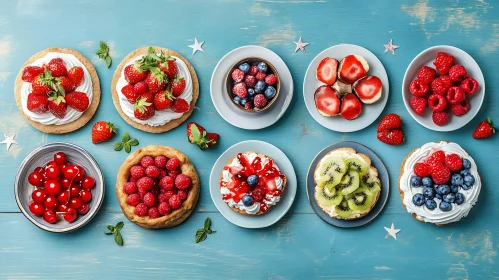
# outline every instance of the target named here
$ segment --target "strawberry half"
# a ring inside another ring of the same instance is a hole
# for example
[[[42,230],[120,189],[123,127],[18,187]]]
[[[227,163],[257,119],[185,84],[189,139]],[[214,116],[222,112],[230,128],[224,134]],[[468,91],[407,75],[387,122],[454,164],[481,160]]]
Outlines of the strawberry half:
[[[70,93],[66,94],[65,99],[67,103],[67,105],[76,110],[80,112],[83,112],[88,108],[89,104],[89,99],[87,95],[86,94],[82,92],[75,91]]]
[[[201,150],[206,149],[216,144],[219,139],[219,135],[216,133],[207,133],[204,127],[198,124],[190,121],[187,125],[187,135],[189,143],[197,145]]]
[[[320,62],[316,70],[316,78],[327,85],[332,85],[336,82],[337,78],[337,73],[339,62],[334,58],[326,57]]]
[[[338,93],[334,89],[329,86],[324,85],[320,87],[315,91],[314,98],[315,104],[317,109],[321,115],[326,116],[335,116],[339,114],[340,110],[340,104],[341,104]]]
[[[369,69],[369,65],[367,61],[363,57],[359,55],[348,55],[343,58],[339,64],[338,75],[339,80],[347,84],[352,84],[361,78],[365,77]]]

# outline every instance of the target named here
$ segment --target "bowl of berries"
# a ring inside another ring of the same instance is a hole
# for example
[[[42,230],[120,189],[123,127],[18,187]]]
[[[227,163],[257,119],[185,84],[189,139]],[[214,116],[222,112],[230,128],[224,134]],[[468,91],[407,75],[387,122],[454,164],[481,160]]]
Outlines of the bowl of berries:
[[[226,80],[227,93],[233,105],[244,112],[255,113],[262,112],[271,107],[278,98],[280,90],[280,82],[278,73],[275,67],[267,60],[257,57],[249,57],[235,63],[227,73]]]
[[[485,84],[483,74],[476,61],[467,52],[452,46],[435,46],[425,50],[415,57],[407,69],[403,80],[402,91],[405,105],[410,115],[423,126],[436,131],[451,131],[461,128],[472,120],[478,112],[483,102],[485,90]]]
[[[59,233],[73,231],[87,224],[97,213],[102,203],[104,195],[104,180],[101,170],[94,158],[84,149],[76,145],[68,143],[51,143],[37,148],[26,157],[21,164],[16,175],[14,189],[16,201],[21,212],[36,226],[47,231]]]

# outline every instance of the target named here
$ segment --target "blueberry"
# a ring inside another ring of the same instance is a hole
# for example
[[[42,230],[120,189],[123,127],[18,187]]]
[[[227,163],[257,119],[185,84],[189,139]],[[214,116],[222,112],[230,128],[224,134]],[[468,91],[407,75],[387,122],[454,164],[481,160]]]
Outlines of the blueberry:
[[[463,177],[470,174],[469,170],[463,169],[465,170],[462,170],[458,173]]]
[[[422,183],[424,187],[433,187],[433,182],[431,178],[429,177],[426,177],[422,178]]]
[[[419,193],[418,193],[414,195],[412,199],[413,203],[417,206],[422,206],[425,202],[425,200],[423,194]]]
[[[252,196],[250,195],[245,195],[242,200],[243,205],[245,206],[249,206],[253,205],[254,201]]]
[[[258,71],[265,73],[267,72],[267,68],[268,68],[267,64],[264,62],[260,62],[257,67],[258,69]]]
[[[254,89],[253,88],[249,88],[247,91],[247,92],[250,97],[255,97],[253,96],[257,94],[256,93]]]
[[[437,193],[435,194],[435,198],[437,198],[441,200],[443,200],[443,196],[441,194]]]
[[[461,188],[464,190],[468,190],[472,188],[473,187],[466,184],[462,184],[464,185],[461,185]]]
[[[422,183],[421,178],[417,176],[413,175],[410,180],[410,185],[413,187],[420,187]]]
[[[450,193],[448,194],[443,196],[443,199],[445,202],[452,203],[454,202],[456,197],[454,193]]]
[[[258,182],[258,176],[256,175],[251,175],[247,177],[247,181],[248,185],[253,186],[255,186]]]
[[[446,195],[446,194],[450,193],[450,187],[447,185],[440,185],[436,187],[436,192],[442,195]]]
[[[235,96],[234,95],[233,100],[236,104],[240,104],[241,98],[239,96]]]
[[[425,202],[426,206],[429,210],[433,210],[437,207],[437,203],[433,200],[431,199],[429,200],[428,200]]]
[[[243,107],[248,101],[248,99],[246,98],[242,99],[241,99],[240,103]]]
[[[247,73],[250,69],[250,65],[248,63],[244,63],[238,66],[240,67],[238,67],[242,72]]]
[[[451,185],[456,185],[456,186],[464,184],[463,183],[463,177],[459,174],[453,174],[451,178]]]
[[[255,86],[255,89],[254,89],[256,93],[261,93],[265,91],[265,89],[266,85],[264,81],[258,81]]]
[[[423,191],[423,194],[425,198],[429,198],[430,199],[434,198],[436,193],[434,188],[429,187],[425,187]]]
[[[473,175],[469,174],[470,175],[465,175],[464,178],[464,184],[465,184],[470,187],[474,185],[475,181],[475,179]]]
[[[462,162],[462,167],[466,170],[470,169],[471,167],[471,162],[467,159],[463,159]]]
[[[459,186],[457,185],[452,185],[450,186],[451,192],[451,193],[455,193],[454,194],[458,192],[459,188]]]
[[[464,203],[465,198],[463,194],[461,193],[457,193],[456,195],[455,202],[458,205],[462,205],[460,204]]]
[[[270,100],[271,99],[276,95],[276,89],[272,86],[268,86],[265,90],[264,94],[266,98]]]
[[[445,212],[451,211],[452,209],[452,205],[450,203],[443,201],[441,201],[439,206],[440,210],[444,211]]]

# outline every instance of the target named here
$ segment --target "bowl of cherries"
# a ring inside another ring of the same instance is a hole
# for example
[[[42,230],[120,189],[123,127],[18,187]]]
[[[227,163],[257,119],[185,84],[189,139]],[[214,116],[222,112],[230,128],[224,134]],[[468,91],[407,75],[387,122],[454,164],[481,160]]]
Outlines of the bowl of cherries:
[[[84,149],[76,145],[68,143],[51,143],[37,148],[28,155],[21,164],[16,175],[14,190],[17,204],[22,213],[34,224],[40,228],[52,232],[67,232],[75,230],[87,224],[97,213],[102,203],[104,195],[104,180],[101,170],[94,158]]]

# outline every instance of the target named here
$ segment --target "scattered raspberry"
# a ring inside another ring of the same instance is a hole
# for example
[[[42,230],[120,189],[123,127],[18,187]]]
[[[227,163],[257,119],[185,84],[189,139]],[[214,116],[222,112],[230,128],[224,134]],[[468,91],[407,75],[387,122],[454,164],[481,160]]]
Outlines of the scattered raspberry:
[[[167,161],[166,168],[171,171],[174,170],[178,169],[180,166],[180,160],[178,158],[174,157]]]
[[[460,171],[462,167],[462,160],[459,155],[455,154],[450,154],[446,156],[445,161],[445,165],[452,171]]]
[[[249,101],[245,104],[244,108],[245,106],[245,109],[250,110],[252,110],[254,107],[253,103],[250,101]]]
[[[436,68],[437,71],[442,75],[444,75],[448,73],[451,67],[455,62],[455,57],[444,52],[438,52],[436,58],[436,59],[433,63]]]
[[[241,98],[245,98],[248,94],[246,84],[242,82],[240,82],[233,85],[232,91],[233,93]]]
[[[460,116],[464,115],[469,111],[470,107],[470,103],[465,99],[463,99],[460,103],[452,105],[451,108],[452,113],[456,116]]]
[[[266,77],[266,74],[262,72],[258,72],[255,77],[256,77],[257,81],[258,80],[264,81]]]
[[[153,187],[155,183],[154,180],[148,177],[143,177],[136,182],[139,192],[145,192],[150,191]]]
[[[447,108],[448,104],[448,103],[445,97],[441,95],[435,94],[433,94],[429,96],[428,101],[429,108],[434,111],[439,112],[443,111]]]
[[[249,71],[248,74],[248,75],[252,75],[255,76],[258,72],[258,67],[256,65],[252,65],[254,66],[251,66]]]
[[[174,196],[170,197],[169,202],[170,207],[175,210],[176,209],[180,208],[182,201],[178,195],[172,195]]]
[[[145,168],[147,168],[149,166],[154,165],[154,160],[153,158],[149,156],[146,156],[141,159],[141,165]]]
[[[166,191],[163,193],[165,201],[168,201],[175,193],[172,191]]]
[[[127,203],[132,206],[135,206],[139,204],[141,200],[140,196],[138,194],[134,193],[134,194],[129,195],[127,199]]]
[[[259,109],[264,108],[267,104],[268,101],[267,101],[266,97],[262,94],[257,94],[254,98],[254,106]]]
[[[154,207],[153,207],[148,210],[148,216],[153,219],[158,218],[159,218],[160,214],[158,208]]]
[[[468,77],[468,74],[464,66],[457,64],[458,65],[453,65],[449,70],[449,77],[454,81],[460,81]]]
[[[477,81],[475,79],[471,78],[466,78],[461,82],[460,86],[465,92],[467,96],[471,96],[472,95],[477,91],[479,85]]]
[[[277,81],[277,77],[273,74],[269,74],[271,75],[266,76],[264,80],[267,85],[272,85],[276,83]]]
[[[428,84],[423,81],[419,80],[415,80],[411,82],[410,87],[410,91],[414,96],[421,97],[425,95],[429,90],[429,88]]]
[[[164,169],[168,160],[168,158],[164,156],[157,156],[154,158],[154,162],[155,166],[161,169]]]
[[[457,104],[461,102],[461,101],[465,99],[465,94],[464,90],[460,87],[457,87],[455,86],[450,88],[446,96],[446,97],[450,104]]]
[[[168,202],[163,202],[159,204],[158,208],[159,214],[163,216],[169,214],[171,211],[170,204],[169,206]]]
[[[184,201],[187,199],[187,193],[185,191],[181,190],[180,189],[177,193],[177,194],[183,202]]]
[[[423,114],[427,105],[427,100],[426,98],[413,96],[410,101],[410,105],[413,110],[416,114],[421,115]]]
[[[129,195],[132,194],[136,193],[138,190],[137,185],[135,183],[131,182],[128,182],[124,184],[123,189],[125,193]]]
[[[153,165],[152,165],[150,166],[149,166],[145,169],[145,173],[148,177],[155,178],[159,177],[160,173],[160,172],[159,168]]]
[[[176,178],[180,173],[177,169],[175,170],[173,170],[169,171],[168,176],[173,177],[171,178]]]
[[[445,125],[449,122],[450,118],[450,113],[446,111],[442,111],[440,112],[434,111],[432,115],[432,119],[435,124],[439,126],[443,126]]]
[[[417,79],[422,81],[430,85],[431,83],[435,78],[436,73],[435,69],[432,68],[427,66],[422,66],[419,70],[417,74]]]
[[[427,165],[424,163],[416,163],[413,170],[416,175],[420,177],[425,177],[430,175],[430,171],[428,165]]]
[[[174,186],[175,181],[173,177],[168,176],[164,176],[159,182],[160,189],[161,188],[167,190],[172,190]]]
[[[452,85],[452,81],[449,76],[444,75],[442,76],[441,76],[432,81],[431,86],[431,91],[436,94],[443,95],[447,94],[447,93],[449,89]]]
[[[149,192],[145,194],[143,198],[144,203],[149,207],[151,207],[155,205],[156,200],[154,195],[150,192]]]
[[[134,211],[137,216],[142,217],[146,216],[148,212],[148,208],[146,204],[142,203],[140,203],[135,207],[135,211]]]
[[[255,77],[256,76],[248,75],[247,75],[244,80],[246,85],[248,86],[246,87],[251,87],[251,88],[255,87],[257,81]]]
[[[255,202],[260,202],[265,198],[265,194],[266,194],[264,189],[260,187],[257,187],[252,191],[252,195]]]
[[[451,173],[449,169],[445,165],[441,164],[438,165],[433,167],[431,171],[431,175],[433,180],[435,184],[444,184],[448,182],[451,176]]]
[[[239,69],[234,69],[231,75],[233,80],[237,83],[241,82],[244,78],[244,72]]]
[[[145,176],[145,171],[144,167],[137,165],[130,167],[130,173],[133,178],[139,179]]]

